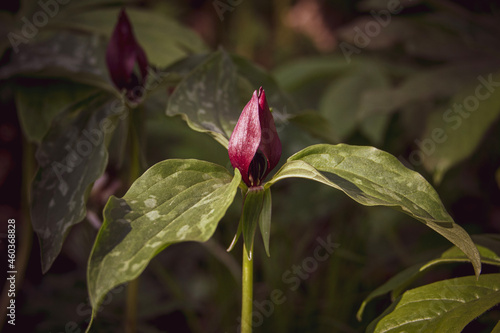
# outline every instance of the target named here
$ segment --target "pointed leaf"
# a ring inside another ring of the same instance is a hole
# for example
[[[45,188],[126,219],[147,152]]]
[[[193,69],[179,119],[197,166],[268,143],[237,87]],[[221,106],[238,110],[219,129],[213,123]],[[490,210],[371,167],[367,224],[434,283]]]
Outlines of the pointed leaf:
[[[234,177],[223,167],[208,162],[196,160],[167,160],[155,164],[134,182],[123,198],[111,197],[104,210],[104,221],[95,242],[89,261],[87,274],[89,294],[95,317],[98,306],[106,293],[118,285],[132,280],[139,276],[154,256],[169,245],[183,241],[194,241],[203,242],[208,240],[214,232],[218,223],[232,202],[241,179],[239,172],[235,171]]]
[[[265,191],[261,189],[250,188],[246,195],[244,202],[243,209],[241,217],[241,222],[243,237],[247,249],[248,255],[248,259],[251,260],[253,253],[253,248],[255,232],[259,222],[264,200],[264,195]]]
[[[407,168],[392,155],[373,147],[351,146],[343,144],[335,145],[320,144],[308,147],[290,157],[287,162],[266,185],[267,188],[280,179],[291,177],[298,177],[312,179],[333,187],[342,191],[359,203],[369,206],[379,205],[392,207],[405,213],[424,223],[434,230],[442,235],[459,248],[470,258],[477,276],[480,271],[480,258],[477,250],[466,231],[456,224],[447,212],[434,189],[421,175]]]
[[[30,75],[36,77],[42,77],[61,78],[106,89],[112,92],[113,88],[110,84],[104,60],[105,58],[105,43],[94,35],[85,35],[66,32],[62,32],[46,40],[37,43],[33,42],[19,47],[19,52],[12,57],[7,65],[0,68],[0,79],[6,79],[13,76],[20,75]]]
[[[489,128],[500,116],[500,89],[496,88],[500,79],[500,73],[483,76],[474,80],[472,84],[454,97],[445,111],[434,113],[429,119],[426,131],[421,140],[421,149],[425,156],[424,165],[429,172],[434,172],[434,179],[439,182],[446,171],[472,154],[478,146]],[[443,132],[436,136],[436,131]]]
[[[441,254],[441,256],[426,263],[422,263],[414,265],[397,274],[381,286],[374,290],[365,299],[358,310],[357,317],[360,321],[364,310],[368,302],[379,296],[392,292],[392,299],[396,298],[413,281],[425,270],[434,266],[447,263],[466,262],[470,261],[458,247],[453,247]],[[482,263],[500,266],[500,258],[492,251],[487,248],[478,245],[477,247],[480,254]]]
[[[272,201],[271,192],[270,188],[267,188],[264,193],[263,204],[262,209],[259,220],[259,226],[264,244],[265,250],[267,255],[270,256],[269,246],[270,236],[271,223]]]
[[[120,114],[124,114],[121,102],[107,95],[98,94],[64,111],[44,138],[36,153],[39,169],[32,184],[31,193],[31,216],[34,230],[38,235],[41,247],[42,267],[43,273],[48,270],[59,253],[66,236],[73,225],[80,222],[86,215],[86,200],[92,184],[102,175],[107,164],[108,154],[106,147],[109,138],[113,131]]]
[[[273,76],[263,68],[258,66],[253,62],[240,56],[231,53],[231,58],[237,70],[240,79],[247,81],[248,90],[244,95],[245,100],[256,89],[261,86],[265,89],[267,102],[272,107],[273,115],[275,121],[287,121],[289,117],[297,112],[296,104],[291,99],[282,89]]]
[[[50,84],[44,83],[44,85],[22,86],[17,87],[16,92],[16,104],[23,131],[29,140],[40,144],[40,142],[49,129],[53,118],[67,107],[84,98],[88,97],[91,93],[95,92],[95,88],[88,86],[65,81],[55,81]]]
[[[370,324],[366,331],[371,333],[386,332],[429,332],[452,333],[461,332],[467,324],[486,311],[500,302],[500,274],[483,274],[477,279],[473,276],[463,277],[437,282],[407,291],[380,317]]]
[[[187,75],[176,88],[169,100],[166,112],[168,116],[180,115],[193,130],[210,134],[227,149],[229,138],[241,112],[238,99],[236,86],[237,78],[234,66],[228,55],[222,51],[217,51],[204,62]]]

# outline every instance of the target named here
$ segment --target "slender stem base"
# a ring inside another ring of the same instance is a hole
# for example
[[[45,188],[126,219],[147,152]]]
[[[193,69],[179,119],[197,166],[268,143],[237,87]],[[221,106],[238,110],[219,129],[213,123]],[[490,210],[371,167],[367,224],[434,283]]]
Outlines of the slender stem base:
[[[125,333],[135,333],[137,329],[137,306],[138,286],[139,282],[138,278],[129,282],[127,286],[126,312],[125,329]]]
[[[241,325],[241,333],[252,333],[252,318],[253,296],[253,258],[249,260],[247,249],[245,245],[243,245],[243,256],[242,279],[242,302]]]

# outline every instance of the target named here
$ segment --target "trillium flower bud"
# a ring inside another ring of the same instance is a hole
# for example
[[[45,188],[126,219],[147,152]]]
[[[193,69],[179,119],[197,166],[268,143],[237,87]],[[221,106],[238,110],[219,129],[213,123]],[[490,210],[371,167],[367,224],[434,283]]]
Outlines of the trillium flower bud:
[[[148,61],[145,53],[135,38],[132,26],[128,17],[123,8],[120,12],[118,20],[108,45],[106,55],[106,62],[112,80],[119,91],[126,90],[127,98],[132,101],[137,101],[142,97],[143,89],[148,73]]]
[[[281,156],[281,143],[278,136],[273,118],[267,102],[264,90],[261,86],[260,89],[254,92],[251,99],[244,108],[235,127],[230,139],[228,148],[229,158],[233,167],[239,170],[245,183],[249,187],[253,187],[260,186],[265,177],[275,168],[279,161]]]

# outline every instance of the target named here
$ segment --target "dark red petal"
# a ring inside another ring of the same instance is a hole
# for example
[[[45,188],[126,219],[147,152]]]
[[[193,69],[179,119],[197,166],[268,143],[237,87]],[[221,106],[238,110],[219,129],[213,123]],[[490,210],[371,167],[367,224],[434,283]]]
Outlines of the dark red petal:
[[[257,91],[255,91],[251,99],[244,108],[230,138],[228,148],[229,158],[233,167],[239,169],[244,182],[249,186],[251,186],[248,176],[249,167],[259,147],[261,136],[261,132],[259,116],[259,100]]]
[[[259,115],[261,131],[261,139],[259,148],[266,158],[268,163],[268,167],[263,177],[264,179],[272,169],[274,169],[279,162],[282,150],[280,140],[277,132],[272,114],[271,114],[263,88],[259,88]]]

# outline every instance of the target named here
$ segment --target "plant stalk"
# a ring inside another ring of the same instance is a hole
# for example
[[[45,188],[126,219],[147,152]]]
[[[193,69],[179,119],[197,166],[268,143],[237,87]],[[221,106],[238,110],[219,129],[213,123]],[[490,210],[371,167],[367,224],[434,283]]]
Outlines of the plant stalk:
[[[241,325],[241,333],[252,333],[252,318],[253,296],[253,257],[249,260],[247,249],[245,243],[243,246],[243,255],[242,278],[242,302]],[[253,243],[251,246],[253,247]]]

